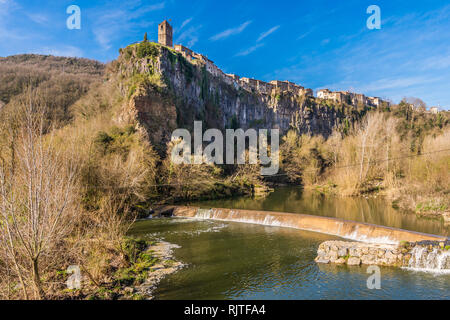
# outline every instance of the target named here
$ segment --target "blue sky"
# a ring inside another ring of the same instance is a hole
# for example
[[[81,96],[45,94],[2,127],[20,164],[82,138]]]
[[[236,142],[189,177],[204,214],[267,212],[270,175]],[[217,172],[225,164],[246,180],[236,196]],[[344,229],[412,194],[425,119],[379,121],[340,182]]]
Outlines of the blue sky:
[[[381,1],[349,0],[310,0],[280,1],[250,0],[245,1],[167,0],[113,0],[107,1],[85,0],[73,1],[57,0],[44,1],[12,0],[0,0],[0,56],[24,53],[37,53],[86,57],[106,62],[117,58],[119,48],[142,39],[144,33],[148,32],[149,39],[157,40],[157,24],[164,19],[171,19],[175,30],[174,40],[206,55],[226,72],[268,81],[275,79],[292,81],[313,89],[328,88],[335,90],[349,90],[390,99],[396,102],[406,96],[421,97],[429,106],[438,105],[446,109],[450,109],[450,2],[439,0]],[[368,7],[374,4],[381,8],[382,26],[380,30],[369,30],[366,26]],[[81,30],[67,30],[67,7],[73,4],[81,7]]]

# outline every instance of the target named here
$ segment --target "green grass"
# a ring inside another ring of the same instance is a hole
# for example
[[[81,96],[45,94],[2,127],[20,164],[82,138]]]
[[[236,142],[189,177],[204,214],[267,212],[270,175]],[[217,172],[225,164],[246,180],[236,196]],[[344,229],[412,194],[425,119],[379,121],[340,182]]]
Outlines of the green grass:
[[[148,251],[148,247],[155,243],[142,239],[126,238],[122,245],[122,250],[125,252],[130,263],[129,267],[120,269],[115,273],[114,277],[117,285],[122,286],[128,286],[137,285],[143,283],[148,276],[148,273],[151,272],[151,267],[155,265],[159,260]]]
[[[157,44],[150,42],[143,42],[136,45],[137,50],[136,52],[137,58],[141,59],[144,58],[149,57],[154,58],[158,56],[159,54],[159,49],[157,45]]]
[[[114,153],[118,153],[124,156],[127,155],[131,147],[136,141],[134,134],[137,132],[134,126],[129,125],[123,128],[116,127],[112,127],[108,132],[103,131],[99,131],[94,139],[94,143],[98,150],[104,154]]]
[[[408,248],[410,244],[409,243],[408,241],[400,241],[399,246],[403,248]]]
[[[416,212],[443,212],[447,209],[447,205],[439,203],[427,202],[423,202],[425,203],[419,203],[416,207]]]

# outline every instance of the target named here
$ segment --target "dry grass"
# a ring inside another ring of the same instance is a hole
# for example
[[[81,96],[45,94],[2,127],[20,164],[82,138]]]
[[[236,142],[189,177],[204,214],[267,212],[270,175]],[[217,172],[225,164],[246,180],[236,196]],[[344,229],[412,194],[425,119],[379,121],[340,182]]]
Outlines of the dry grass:
[[[325,142],[315,137],[298,137],[292,132],[287,135],[281,149],[283,160],[283,170],[294,180],[300,177],[305,187],[319,187],[324,190],[345,196],[349,196],[376,192],[384,194],[403,207],[419,212],[440,213],[448,211],[450,186],[450,152],[432,153],[441,150],[450,149],[450,128],[436,126],[425,134],[418,128],[405,132],[403,120],[388,113],[371,113],[346,136],[336,132]],[[421,136],[416,136],[415,131],[422,132]]]

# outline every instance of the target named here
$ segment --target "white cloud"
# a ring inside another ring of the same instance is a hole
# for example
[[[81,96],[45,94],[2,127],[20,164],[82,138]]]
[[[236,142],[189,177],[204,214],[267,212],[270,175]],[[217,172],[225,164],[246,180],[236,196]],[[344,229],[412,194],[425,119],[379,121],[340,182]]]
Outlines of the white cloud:
[[[56,46],[51,48],[47,47],[42,48],[37,50],[36,53],[38,54],[49,55],[67,57],[81,57],[83,56],[83,52],[80,48],[72,46]]]
[[[202,28],[202,26],[195,26],[197,27],[191,26],[193,27],[190,27],[184,31],[176,38],[175,43],[178,44],[183,44],[191,48],[198,42],[199,38],[198,30]]]
[[[386,78],[380,79],[372,82],[364,86],[359,88],[362,92],[368,92],[399,89],[407,88],[419,85],[428,84],[426,83],[431,83],[441,80],[438,78],[433,78],[421,76],[414,76],[410,77]]]
[[[117,28],[108,28],[100,27],[98,28],[97,28],[93,31],[95,36],[96,41],[97,41],[104,50],[107,50],[111,48],[111,42],[112,38],[114,35],[118,30]]]
[[[265,32],[261,33],[258,39],[257,38],[257,42],[259,42],[276,31],[280,28],[280,25],[278,25],[274,27]]]
[[[5,14],[7,14],[9,11],[10,10],[16,7],[16,3],[14,1],[10,0],[0,0],[0,15]]]
[[[193,36],[189,41],[187,44],[188,47],[191,48],[198,42],[199,38],[198,36]]]
[[[16,2],[15,2],[12,0],[0,0],[0,17],[7,17],[12,11],[17,9],[19,7]],[[0,25],[3,21],[0,20]]]
[[[130,32],[135,28],[140,26],[141,21],[136,21],[147,13],[164,9],[165,7],[165,2],[163,2],[147,6],[137,8],[133,7],[133,3],[125,2],[120,8],[116,8],[108,12],[104,13],[93,28],[93,33],[97,42],[103,50],[109,50],[112,46],[112,42],[120,37],[123,32]]]
[[[300,35],[297,39],[298,40],[300,40],[308,36],[308,35],[312,33],[312,30],[309,31],[304,33]]]
[[[431,70],[440,70],[450,68],[450,55],[446,55],[442,56],[434,56],[426,59],[420,69],[426,71]]]
[[[179,30],[181,30],[193,20],[192,16],[191,18],[189,18],[184,21],[183,22]]]
[[[138,18],[142,16],[147,13],[164,9],[165,7],[165,2],[161,2],[161,3],[154,4],[142,7],[134,8],[129,8],[126,6],[123,7],[127,10],[127,16],[128,20],[130,20]]]
[[[230,36],[239,34],[244,31],[247,27],[249,25],[253,22],[252,21],[248,21],[235,28],[228,29],[210,38],[213,41],[215,41],[227,38]]]
[[[295,61],[289,66],[270,73],[265,77],[288,79],[315,88],[323,88],[327,87],[332,90],[346,90],[352,87],[358,92],[368,95],[386,97],[397,100],[405,96],[416,96],[421,98],[429,104],[444,104],[450,100],[450,92],[442,84],[448,85],[450,73],[450,36],[448,32],[450,13],[450,5],[438,10],[415,14],[383,18],[382,30],[378,32],[372,32],[365,29],[355,29],[353,34],[329,38],[333,46],[327,45],[320,50],[317,46],[312,47],[313,52],[308,55],[300,54],[295,57]],[[328,38],[321,38],[315,37],[319,45],[326,45]],[[310,34],[311,29],[298,38],[303,39]]]
[[[161,3],[156,4],[148,6],[149,7],[144,8],[145,12],[149,12],[163,9],[165,8],[165,2],[161,2]]]
[[[28,38],[28,35],[26,35],[22,32],[18,31],[17,29],[10,26],[10,23],[12,16],[13,11],[18,9],[20,7],[12,0],[0,0],[0,39],[3,43],[7,43],[7,41],[16,40],[23,40]]]
[[[46,24],[49,20],[47,16],[43,14],[35,13],[32,13],[28,14],[28,16],[31,20],[39,24]]]
[[[246,56],[257,50],[259,48],[265,45],[261,43],[259,44],[257,44],[251,47],[236,54],[235,56]]]

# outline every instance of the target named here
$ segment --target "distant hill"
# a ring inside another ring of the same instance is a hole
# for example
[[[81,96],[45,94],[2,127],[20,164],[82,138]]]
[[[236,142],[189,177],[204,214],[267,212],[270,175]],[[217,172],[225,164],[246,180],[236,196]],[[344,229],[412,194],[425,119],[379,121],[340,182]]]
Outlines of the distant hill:
[[[54,56],[30,54],[23,54],[4,58],[0,58],[0,105],[7,105],[12,101],[22,98],[26,88],[32,87],[35,92],[38,92],[42,100],[48,107],[52,114],[52,118],[56,118],[59,121],[65,121],[70,117],[68,110],[69,106],[79,99],[83,95],[87,92],[92,84],[101,81],[105,70],[105,65],[97,61],[81,58],[54,57]]]
[[[0,56],[0,64],[8,63],[25,66],[31,66],[36,67],[41,70],[62,70],[68,73],[77,74],[82,74],[99,75],[103,73],[104,68],[104,64],[98,61],[85,58],[63,57],[58,57],[49,55],[27,54],[21,54],[4,58]]]

